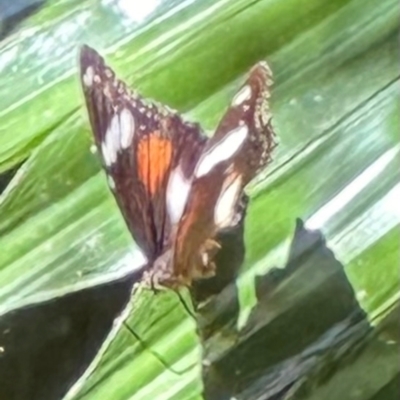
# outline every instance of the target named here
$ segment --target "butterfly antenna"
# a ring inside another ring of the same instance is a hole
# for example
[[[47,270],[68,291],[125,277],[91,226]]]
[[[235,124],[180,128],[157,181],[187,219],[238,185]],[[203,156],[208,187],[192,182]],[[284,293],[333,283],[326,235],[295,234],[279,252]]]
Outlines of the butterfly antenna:
[[[180,301],[187,312],[195,321],[197,321],[197,317],[195,312],[192,309],[187,303],[186,301],[182,295],[179,291],[175,291]]]
[[[147,351],[157,359],[163,366],[166,369],[177,375],[182,375],[187,372],[191,370],[193,368],[194,364],[185,368],[181,370],[176,370],[173,368],[171,366],[162,356],[153,350],[152,349],[145,340],[142,339],[125,321],[123,324],[134,337],[139,341],[143,348],[143,349]]]

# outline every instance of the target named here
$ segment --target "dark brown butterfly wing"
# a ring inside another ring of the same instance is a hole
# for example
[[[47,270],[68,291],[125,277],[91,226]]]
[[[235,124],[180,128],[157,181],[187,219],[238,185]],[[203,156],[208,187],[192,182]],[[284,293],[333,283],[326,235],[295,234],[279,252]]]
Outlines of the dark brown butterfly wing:
[[[266,63],[259,63],[251,71],[247,80],[233,99],[232,103],[221,121],[214,136],[207,142],[194,171],[193,181],[184,212],[177,231],[174,249],[173,264],[175,275],[184,281],[190,282],[194,278],[212,274],[213,265],[210,261],[218,247],[213,240],[217,232],[235,224],[237,215],[237,206],[245,185],[270,161],[271,153],[275,145],[269,105],[270,89],[272,82],[271,72]]]
[[[96,145],[101,157],[104,168],[107,174],[109,184],[133,237],[145,254],[150,262],[162,253],[174,224],[180,219],[189,189],[191,176],[206,140],[203,136],[198,125],[185,122],[179,115],[168,109],[145,100],[125,85],[105,63],[102,57],[95,50],[83,45],[80,56],[81,79],[87,107]]]

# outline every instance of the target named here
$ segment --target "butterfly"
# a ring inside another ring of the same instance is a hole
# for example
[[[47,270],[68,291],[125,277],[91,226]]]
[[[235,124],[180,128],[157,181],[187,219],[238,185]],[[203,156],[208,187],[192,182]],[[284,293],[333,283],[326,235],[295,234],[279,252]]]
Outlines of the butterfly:
[[[115,73],[95,50],[84,44],[80,53],[80,77],[90,122],[97,148],[112,192],[134,239],[148,260],[143,277],[153,288],[163,286],[174,288],[189,286],[196,280],[214,276],[216,267],[213,259],[221,246],[215,239],[218,233],[235,225],[238,221],[238,210],[245,186],[271,161],[271,153],[275,146],[269,101],[272,78],[271,70],[265,62],[258,63],[251,70],[247,79],[234,97],[211,138],[207,137],[199,125],[185,120],[182,116],[167,107],[148,100],[129,88]]]

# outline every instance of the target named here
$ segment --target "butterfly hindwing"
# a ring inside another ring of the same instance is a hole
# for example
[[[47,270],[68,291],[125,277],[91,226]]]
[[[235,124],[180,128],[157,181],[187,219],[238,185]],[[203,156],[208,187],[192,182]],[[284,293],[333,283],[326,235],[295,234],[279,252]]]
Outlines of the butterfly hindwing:
[[[193,181],[184,212],[177,231],[175,242],[173,263],[176,275],[190,280],[194,276],[212,274],[213,265],[210,261],[217,246],[213,240],[217,232],[235,224],[237,220],[237,208],[242,195],[244,186],[270,161],[271,152],[275,144],[268,102],[272,83],[271,71],[265,63],[259,63],[251,71],[248,79],[233,99],[231,104],[221,121],[214,135],[207,143],[194,170]]]

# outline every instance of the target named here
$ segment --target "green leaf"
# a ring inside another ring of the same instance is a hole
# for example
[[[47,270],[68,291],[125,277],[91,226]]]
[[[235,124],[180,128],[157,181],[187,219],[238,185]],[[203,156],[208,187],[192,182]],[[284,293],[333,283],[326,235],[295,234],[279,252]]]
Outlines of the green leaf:
[[[114,325],[114,329],[110,334],[92,365],[67,395],[64,399],[98,399],[109,398],[118,399],[183,398],[192,399],[201,398],[200,372],[201,362],[201,354],[195,330],[195,322],[187,313],[180,299],[173,291],[159,292],[155,298],[153,291],[139,287],[132,296],[130,303]],[[180,345],[171,346],[172,342]],[[190,301],[190,297],[186,297],[186,301]]]
[[[124,276],[142,263],[140,252],[134,245],[109,192],[96,155],[90,152],[90,135],[76,69],[78,47],[86,42],[98,49],[125,80],[146,94],[179,109],[212,131],[248,69],[259,59],[268,59],[276,80],[272,97],[274,123],[280,142],[273,164],[248,187],[251,198],[245,226],[246,259],[238,283],[241,312],[239,322],[231,314],[226,325],[244,328],[257,302],[254,277],[284,266],[295,219],[301,217],[309,228],[321,228],[337,258],[343,263],[352,288],[371,322],[378,325],[399,303],[397,232],[400,220],[396,205],[400,190],[397,178],[399,147],[398,45],[399,11],[395,0],[307,0],[261,1],[235,0],[162,1],[150,15],[139,21],[137,12],[130,15],[111,2],[92,3],[66,0],[49,3],[0,45],[0,68],[5,79],[0,83],[0,173],[26,160],[0,198],[0,314]],[[139,290],[90,369],[70,393],[70,398],[100,398],[171,399],[196,399],[201,395],[198,346],[193,320],[172,292],[155,296]],[[371,399],[400,372],[386,346],[372,342],[356,361],[307,398],[328,398],[328,393],[345,393],[356,380],[360,387],[368,380],[371,384],[356,399]],[[330,277],[310,275],[307,284],[296,292],[282,290],[276,318],[283,318]],[[209,358],[222,363],[235,347],[229,333],[218,331],[207,342]],[[221,337],[226,339],[219,352],[213,350]],[[240,340],[251,342],[251,335]]]

